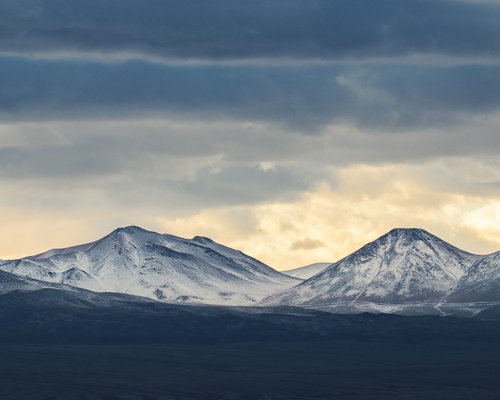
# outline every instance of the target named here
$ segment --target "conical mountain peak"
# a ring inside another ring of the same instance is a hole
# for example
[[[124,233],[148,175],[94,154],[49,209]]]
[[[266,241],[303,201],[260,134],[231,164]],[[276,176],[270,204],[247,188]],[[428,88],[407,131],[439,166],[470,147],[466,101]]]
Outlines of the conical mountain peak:
[[[392,237],[405,238],[417,240],[432,237],[436,237],[427,231],[423,229],[419,228],[394,228],[385,235]]]
[[[349,303],[400,304],[422,302],[437,303],[455,289],[459,281],[479,257],[463,251],[451,245],[422,229],[410,228],[396,228],[339,261],[317,275],[295,287],[273,296],[264,301],[268,304],[318,305],[322,304]]]

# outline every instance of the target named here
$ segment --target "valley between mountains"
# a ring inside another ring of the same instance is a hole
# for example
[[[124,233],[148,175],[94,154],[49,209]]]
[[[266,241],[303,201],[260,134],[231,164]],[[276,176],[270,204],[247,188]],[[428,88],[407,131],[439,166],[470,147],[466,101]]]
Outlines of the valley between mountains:
[[[495,310],[500,302],[500,252],[485,256],[472,254],[451,245],[423,229],[395,229],[337,262],[315,264],[294,270],[280,272],[245,254],[203,237],[188,239],[153,232],[134,226],[118,229],[101,239],[91,243],[63,249],[56,249],[37,255],[14,260],[0,261],[0,294],[29,293],[49,289],[51,293],[59,293],[60,301],[91,301],[95,303],[123,301],[199,305],[270,307],[297,307],[344,314],[354,314],[366,312],[411,315],[440,315],[473,316],[488,309]],[[51,302],[57,302],[57,296],[50,295]]]

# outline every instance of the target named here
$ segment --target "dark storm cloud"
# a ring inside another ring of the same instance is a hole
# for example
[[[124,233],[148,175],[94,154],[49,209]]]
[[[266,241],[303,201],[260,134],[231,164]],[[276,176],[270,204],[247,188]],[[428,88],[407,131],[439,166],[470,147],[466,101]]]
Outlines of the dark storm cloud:
[[[140,62],[133,62],[112,65],[95,63],[30,61],[21,59],[3,58],[0,62],[0,115],[5,119],[62,118],[125,116],[149,113],[194,113],[199,118],[214,116],[226,118],[242,118],[287,121],[310,125],[317,125],[326,119],[332,106],[343,107],[338,101],[344,101],[349,95],[349,91],[334,83],[335,75],[325,71],[316,76],[314,71],[302,71],[294,69],[241,67],[170,67]],[[334,80],[325,85],[324,90],[319,90],[321,77]]]
[[[459,56],[497,56],[500,49],[500,7],[494,4],[438,0],[252,0],[214,0],[210,1],[160,0],[3,0],[0,4],[0,51],[21,52],[128,52],[174,59],[234,60],[277,58],[304,60],[403,56],[417,53]]]
[[[469,66],[449,67],[415,66],[407,65],[358,67],[352,66],[306,66],[298,67],[216,66],[178,67],[139,62],[108,64],[72,61],[46,61],[6,57],[0,59],[0,116],[5,120],[94,118],[99,117],[119,117],[149,114],[155,116],[161,115],[184,114],[200,119],[213,117],[226,119],[272,121],[285,124],[293,129],[308,132],[334,120],[368,127],[388,129],[420,127],[450,122],[463,113],[492,111],[500,106],[500,67]]]

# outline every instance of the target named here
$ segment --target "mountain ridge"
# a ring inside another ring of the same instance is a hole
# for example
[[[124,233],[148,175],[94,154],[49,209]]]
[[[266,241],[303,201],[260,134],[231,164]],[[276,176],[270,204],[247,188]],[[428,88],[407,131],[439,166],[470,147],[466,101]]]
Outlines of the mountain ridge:
[[[261,305],[279,305],[284,304],[309,307],[340,312],[394,312],[394,307],[407,310],[413,305],[418,306],[421,313],[423,304],[429,313],[435,308],[439,312],[445,312],[439,308],[444,303],[452,303],[450,296],[458,290],[464,278],[474,266],[492,255],[476,255],[459,249],[425,230],[416,228],[395,228],[335,263],[318,274],[296,286],[270,296],[262,301]],[[486,302],[479,294],[468,299],[467,303]],[[498,294],[486,300],[500,303],[500,290]],[[485,277],[476,275],[477,280],[484,283]],[[497,288],[500,289],[500,274],[499,270]]]
[[[97,241],[81,245],[60,249],[53,249],[36,255],[15,260],[6,261],[0,265],[0,269],[15,274],[53,283],[66,284],[99,292],[117,292],[153,298],[160,301],[173,302],[242,305],[254,303],[277,289],[292,286],[300,281],[281,273],[243,253],[199,236],[192,239],[181,238],[173,235],[156,233],[136,226],[129,226],[116,229]]]
[[[288,270],[282,271],[281,272],[294,277],[306,280],[311,278],[324,270],[328,267],[334,263],[332,262],[319,262],[317,263],[309,264],[304,266]]]
[[[97,241],[61,249],[54,249],[32,256],[0,262],[0,272],[9,274],[4,281],[22,280],[10,285],[15,289],[33,286],[37,288],[73,287],[98,292],[113,292],[153,299],[160,302],[241,306],[296,306],[343,313],[375,312],[413,314],[448,314],[473,315],[484,308],[500,303],[500,252],[484,255],[477,255],[459,249],[425,230],[417,228],[395,228],[333,264],[319,263],[289,271],[279,272],[252,257],[202,236],[187,239],[168,234],[161,234],[135,226],[119,227]],[[310,274],[301,278],[285,275],[294,272]]]

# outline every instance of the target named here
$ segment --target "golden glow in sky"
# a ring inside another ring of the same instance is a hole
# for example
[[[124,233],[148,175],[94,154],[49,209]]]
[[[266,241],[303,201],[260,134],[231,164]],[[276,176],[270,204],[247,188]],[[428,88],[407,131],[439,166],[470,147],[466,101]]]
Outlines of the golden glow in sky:
[[[25,256],[56,247],[62,247],[95,240],[119,225],[138,224],[148,229],[189,237],[197,235],[207,236],[229,246],[238,248],[278,269],[282,270],[322,261],[335,261],[395,227],[421,227],[467,251],[485,253],[500,250],[500,196],[494,192],[474,193],[464,184],[459,192],[450,181],[460,165],[468,170],[484,168],[481,175],[485,178],[495,172],[465,160],[457,160],[410,165],[351,166],[340,170],[335,185],[321,184],[289,201],[269,202],[255,205],[213,208],[182,217],[167,218],[161,215],[152,215],[142,211],[109,206],[106,212],[88,207],[79,215],[37,210],[29,212],[13,207],[0,209],[2,224],[0,232],[0,248],[4,259]]]

